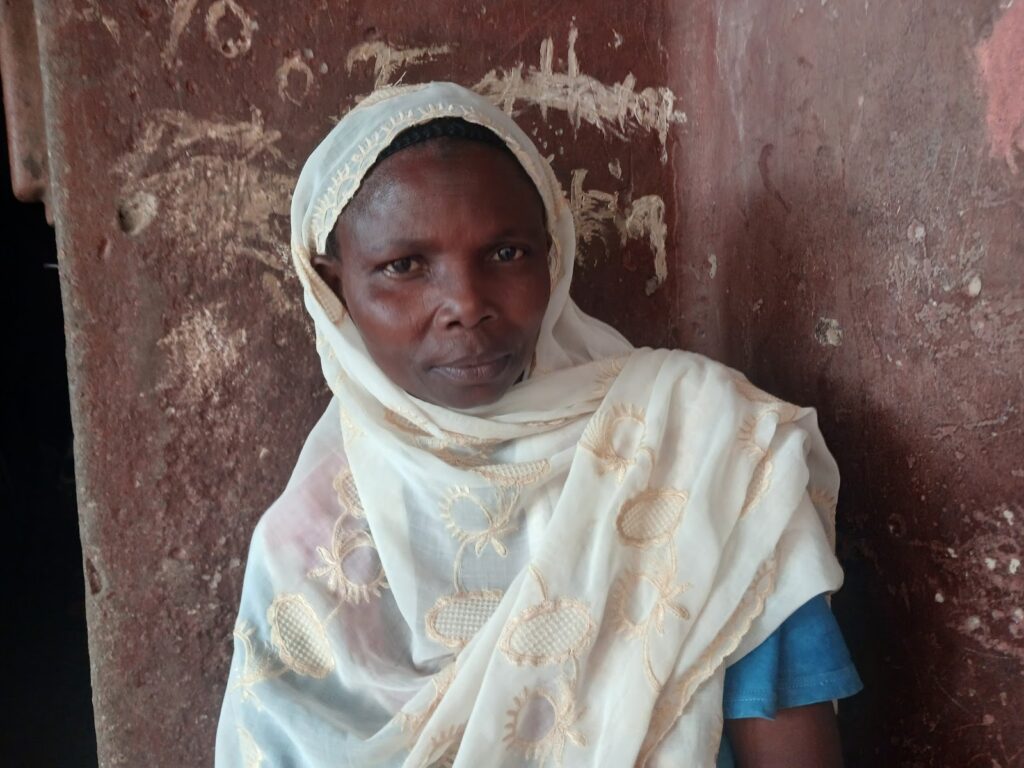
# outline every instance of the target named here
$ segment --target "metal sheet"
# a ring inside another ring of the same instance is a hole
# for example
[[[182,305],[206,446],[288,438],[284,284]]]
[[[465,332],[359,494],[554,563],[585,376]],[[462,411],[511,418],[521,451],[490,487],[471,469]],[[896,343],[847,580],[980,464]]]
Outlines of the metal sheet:
[[[582,233],[576,294],[584,307],[619,326],[637,343],[688,347],[725,360],[784,397],[816,406],[845,476],[839,531],[849,586],[835,601],[869,689],[841,711],[850,764],[1021,766],[1024,653],[1021,416],[1024,298],[1021,274],[1024,123],[1019,87],[1024,28],[1022,5],[975,0],[944,10],[925,2],[598,2],[576,7],[538,2],[434,3],[428,15],[395,3],[244,0],[170,0],[165,5],[38,1],[50,166],[62,262],[99,749],[103,765],[208,765],[249,533],[282,484],[326,397],[296,285],[286,266],[288,197],[302,160],[336,118],[377,83],[447,78],[474,85],[513,111],[549,154],[572,199]]]

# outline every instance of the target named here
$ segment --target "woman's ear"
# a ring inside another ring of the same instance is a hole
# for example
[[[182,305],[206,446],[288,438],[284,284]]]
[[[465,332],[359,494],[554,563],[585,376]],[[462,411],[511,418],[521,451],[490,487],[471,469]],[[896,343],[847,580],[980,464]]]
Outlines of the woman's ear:
[[[337,296],[344,306],[345,302],[342,289],[341,264],[341,259],[332,255],[314,254],[311,260],[313,266],[316,272],[332,291]]]

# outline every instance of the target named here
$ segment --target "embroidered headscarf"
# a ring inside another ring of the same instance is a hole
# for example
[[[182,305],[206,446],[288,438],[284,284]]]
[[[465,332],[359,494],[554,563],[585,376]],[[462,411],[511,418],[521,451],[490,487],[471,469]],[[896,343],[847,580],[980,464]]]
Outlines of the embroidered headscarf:
[[[481,97],[452,83],[434,83],[377,91],[346,115],[306,161],[292,202],[292,252],[333,400],[306,442],[291,481],[254,532],[235,637],[235,654],[218,731],[217,766],[327,766],[714,765],[721,733],[723,668],[759,644],[807,599],[840,586],[842,575],[831,544],[838,473],[820,435],[813,410],[789,405],[757,389],[736,372],[696,354],[634,348],[613,329],[580,311],[568,295],[576,246],[571,210],[550,166],[510,117]],[[342,305],[312,267],[338,217],[381,152],[403,129],[451,116],[486,127],[505,142],[536,186],[548,214],[551,294],[529,374],[493,404],[459,412],[413,398],[393,383],[375,365]]]

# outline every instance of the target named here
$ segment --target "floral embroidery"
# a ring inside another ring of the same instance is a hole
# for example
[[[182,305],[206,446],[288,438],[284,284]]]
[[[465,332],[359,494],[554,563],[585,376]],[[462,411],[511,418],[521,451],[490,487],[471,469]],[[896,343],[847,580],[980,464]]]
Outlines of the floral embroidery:
[[[765,451],[761,460],[756,466],[748,488],[744,502],[740,512],[740,517],[744,516],[759,504],[769,489],[773,470],[772,451]]]
[[[624,503],[616,519],[616,528],[621,540],[627,545],[644,549],[661,546],[671,540],[681,522],[688,495],[684,492],[670,488],[654,489],[649,488]]]
[[[721,665],[724,659],[735,650],[755,619],[763,612],[766,599],[774,590],[777,562],[774,554],[762,564],[736,609],[694,665],[679,678],[664,686],[635,765],[644,765],[680,717],[696,691]]]
[[[562,764],[566,742],[570,742],[578,747],[585,747],[587,742],[584,736],[574,727],[582,715],[584,710],[577,710],[572,692],[564,682],[560,682],[555,692],[544,688],[525,688],[515,697],[507,714],[506,733],[503,739],[508,749],[519,754],[526,759],[534,760],[542,767],[550,761],[557,765]]]
[[[454,680],[456,672],[456,662],[453,661],[432,677],[431,681],[434,691],[431,699],[423,710],[413,713],[403,711],[398,714],[399,725],[402,730],[410,735],[412,742],[416,741],[420,736],[426,724],[433,715]]]
[[[282,662],[295,673],[313,678],[324,678],[334,669],[335,663],[326,631],[312,607],[301,594],[283,594],[276,597],[269,608],[267,614],[271,632],[271,641]]]
[[[430,755],[442,753],[429,764],[429,768],[452,768],[459,749],[465,728],[464,726],[453,726],[441,731],[430,739]]]
[[[503,536],[516,530],[516,526],[513,519],[518,508],[518,492],[500,492],[496,494],[494,503],[490,505],[486,504],[475,494],[465,487],[456,487],[449,490],[441,505],[440,515],[451,535],[464,546],[468,545],[473,547],[477,556],[481,556],[489,544],[500,557],[507,557],[508,551],[502,540]],[[487,525],[476,529],[471,529],[466,518],[471,516],[480,517]]]
[[[239,738],[240,748],[244,768],[261,768],[264,758],[262,751],[255,739],[249,731],[241,726],[237,726],[237,733]]]
[[[644,671],[649,683],[656,692],[661,688],[662,683],[654,671],[651,656],[650,642],[652,631],[663,636],[666,613],[670,613],[681,619],[690,620],[689,610],[674,601],[691,587],[688,583],[676,584],[675,568],[669,567],[652,572],[628,571],[619,578],[613,587],[610,598],[610,608],[617,631],[627,637],[640,639],[642,643]]]
[[[643,441],[645,434],[645,419],[643,410],[635,406],[624,404],[617,404],[606,410],[600,410],[589,422],[580,441],[580,447],[592,453],[599,462],[598,474],[602,475],[608,472],[613,472],[621,483],[629,469],[636,464],[639,456],[645,455],[653,465],[654,453]]]
[[[331,592],[339,596],[343,603],[359,604],[379,596],[383,590],[388,588],[387,579],[371,534],[362,522],[362,527],[352,527],[352,521],[362,521],[365,513],[351,473],[347,468],[337,475],[333,483],[342,511],[333,526],[331,548],[317,546],[316,551],[325,565],[309,570],[307,576],[312,579],[323,579]],[[333,618],[334,611],[326,619]]]
[[[240,697],[243,702],[250,701],[256,705],[257,709],[262,708],[258,695],[252,690],[256,684],[278,677],[285,672],[286,668],[277,663],[275,658],[258,653],[253,642],[253,636],[255,632],[253,626],[244,620],[239,620],[236,625],[233,634],[234,638],[242,645],[243,653],[243,661],[240,673],[230,686],[230,690],[240,689]]]
[[[500,602],[504,593],[500,590],[478,590],[476,591],[460,591],[453,594],[441,596],[425,616],[425,630],[428,637],[438,643],[454,650],[460,650],[465,647],[492,615]]]

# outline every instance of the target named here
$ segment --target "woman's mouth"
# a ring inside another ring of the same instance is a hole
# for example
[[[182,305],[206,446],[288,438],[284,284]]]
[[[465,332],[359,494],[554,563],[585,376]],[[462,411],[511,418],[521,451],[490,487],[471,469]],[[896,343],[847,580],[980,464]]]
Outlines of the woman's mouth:
[[[486,385],[498,381],[506,373],[512,359],[512,354],[505,354],[497,357],[489,356],[482,356],[467,358],[462,358],[446,364],[434,366],[431,370],[456,384],[470,386]]]

